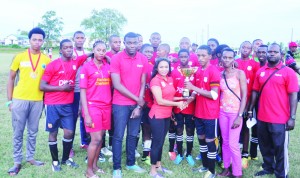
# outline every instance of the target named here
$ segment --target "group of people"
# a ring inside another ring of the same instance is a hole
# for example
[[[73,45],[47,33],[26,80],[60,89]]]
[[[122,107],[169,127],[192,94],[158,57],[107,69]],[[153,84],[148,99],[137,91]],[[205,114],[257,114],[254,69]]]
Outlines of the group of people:
[[[141,161],[151,166],[149,176],[159,178],[174,172],[163,166],[162,157],[167,132],[169,140],[169,158],[178,166],[185,159],[192,168],[196,164],[192,155],[195,131],[200,147],[200,152],[197,158],[202,160],[202,166],[191,169],[195,172],[203,172],[205,178],[224,177],[243,177],[242,168],[248,168],[248,160],[257,160],[257,150],[258,144],[263,158],[262,170],[258,171],[254,176],[262,176],[275,173],[276,177],[288,177],[288,131],[294,129],[297,104],[298,80],[296,74],[300,69],[291,55],[285,57],[280,46],[275,43],[265,46],[262,40],[244,41],[239,48],[241,56],[236,59],[236,52],[225,44],[219,45],[218,40],[212,38],[204,45],[191,44],[190,38],[184,37],[180,40],[178,53],[170,53],[170,46],[166,43],[161,43],[161,35],[156,32],[150,35],[150,44],[144,43],[141,35],[129,31],[123,38],[124,50],[121,51],[121,38],[117,35],[112,35],[109,39],[110,51],[107,51],[106,43],[100,40],[95,41],[91,52],[84,51],[85,34],[80,31],[74,32],[73,41],[65,39],[60,42],[60,57],[52,61],[40,51],[46,34],[42,29],[37,27],[32,29],[28,34],[30,46],[26,51],[16,55],[11,65],[7,87],[8,107],[12,115],[13,137],[13,150],[14,166],[7,171],[12,176],[19,173],[22,163],[22,149],[24,128],[27,124],[28,135],[26,149],[26,161],[35,166],[43,166],[43,162],[34,159],[39,122],[43,109],[46,117],[46,130],[49,134],[48,142],[52,161],[52,170],[56,172],[61,171],[61,164],[77,169],[78,165],[72,158],[74,155],[73,144],[77,118],[80,117],[81,148],[87,149],[87,162],[86,177],[96,178],[105,172],[97,165],[103,149],[112,155],[114,178],[122,178],[122,151],[123,139],[126,130],[126,170],[145,174],[145,169],[136,164],[136,151],[139,140],[140,131],[142,131],[143,152]],[[62,160],[58,157],[57,136],[59,128],[63,129],[63,144]],[[217,175],[215,168],[217,157],[221,157],[223,162],[223,171]],[[105,132],[109,130],[109,146],[105,146]],[[186,152],[183,153],[184,127],[186,131]],[[247,123],[257,120],[257,124],[248,128]],[[243,144],[242,153],[239,142]],[[295,46],[293,41],[289,47]],[[288,52],[294,54],[296,50]]]

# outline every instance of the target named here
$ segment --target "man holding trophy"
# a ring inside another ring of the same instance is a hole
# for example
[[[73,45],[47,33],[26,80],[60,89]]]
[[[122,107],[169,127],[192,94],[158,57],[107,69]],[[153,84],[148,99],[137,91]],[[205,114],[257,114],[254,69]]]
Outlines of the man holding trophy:
[[[210,60],[212,56],[212,52],[209,46],[205,45],[201,45],[197,50],[197,54],[200,65],[200,67],[195,74],[195,86],[191,82],[185,81],[185,88],[193,91],[192,98],[196,96],[195,117],[195,124],[200,145],[200,150],[202,159],[203,167],[198,168],[193,171],[206,172],[204,178],[212,178],[216,176],[215,171],[216,147],[215,142],[214,142],[217,136],[217,124],[219,113],[220,104],[219,103],[219,95],[220,77],[220,73],[216,67],[210,64]]]
[[[186,126],[186,140],[187,148],[185,157],[187,161],[190,166],[194,166],[195,163],[191,154],[193,146],[193,141],[195,128],[195,124],[193,118],[195,107],[194,98],[189,97],[191,93],[188,88],[184,88],[184,81],[190,81],[195,85],[194,73],[197,71],[198,67],[192,67],[189,58],[189,51],[186,49],[182,49],[178,52],[178,56],[180,65],[172,71],[173,83],[176,90],[175,97],[183,97],[184,100],[187,100],[188,107],[183,110],[177,109],[179,108],[174,108],[173,111],[175,114],[175,119],[177,123],[176,128],[176,139],[178,155],[174,161],[175,164],[180,164],[184,158],[183,151],[183,137],[184,123]]]

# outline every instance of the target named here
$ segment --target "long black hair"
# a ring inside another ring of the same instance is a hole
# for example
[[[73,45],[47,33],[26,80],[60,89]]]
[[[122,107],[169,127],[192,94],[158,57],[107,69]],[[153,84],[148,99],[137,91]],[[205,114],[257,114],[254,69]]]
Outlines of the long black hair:
[[[157,75],[158,71],[158,66],[160,62],[165,61],[168,63],[169,67],[168,77],[169,75],[170,77],[171,71],[170,61],[166,58],[158,58],[156,61],[154,66],[153,69],[152,73],[151,78],[153,78]]]

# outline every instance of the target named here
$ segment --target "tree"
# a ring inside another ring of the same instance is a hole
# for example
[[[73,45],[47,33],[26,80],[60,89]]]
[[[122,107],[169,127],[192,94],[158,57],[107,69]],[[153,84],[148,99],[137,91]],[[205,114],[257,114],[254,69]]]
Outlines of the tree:
[[[45,41],[45,46],[47,47],[51,47],[53,43],[58,42],[59,42],[59,37],[61,37],[61,33],[63,29],[63,26],[64,24],[61,17],[57,17],[55,11],[47,11],[42,17],[42,22],[37,25],[44,30],[46,34]]]
[[[94,9],[91,13],[91,17],[87,18],[86,18],[81,22],[81,26],[82,26],[86,29],[84,30],[88,30],[92,33],[90,37],[91,41],[97,39],[101,39],[105,41],[108,41],[110,35],[114,34],[119,35],[122,28],[127,22],[127,20],[121,13],[116,10],[112,9],[106,9],[106,8],[99,11],[98,11]]]

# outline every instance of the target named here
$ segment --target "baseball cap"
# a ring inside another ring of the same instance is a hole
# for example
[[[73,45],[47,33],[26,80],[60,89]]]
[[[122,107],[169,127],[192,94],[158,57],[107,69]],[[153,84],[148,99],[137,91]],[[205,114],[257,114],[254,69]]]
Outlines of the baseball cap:
[[[289,45],[289,47],[297,47],[299,45],[295,42],[290,42]]]

